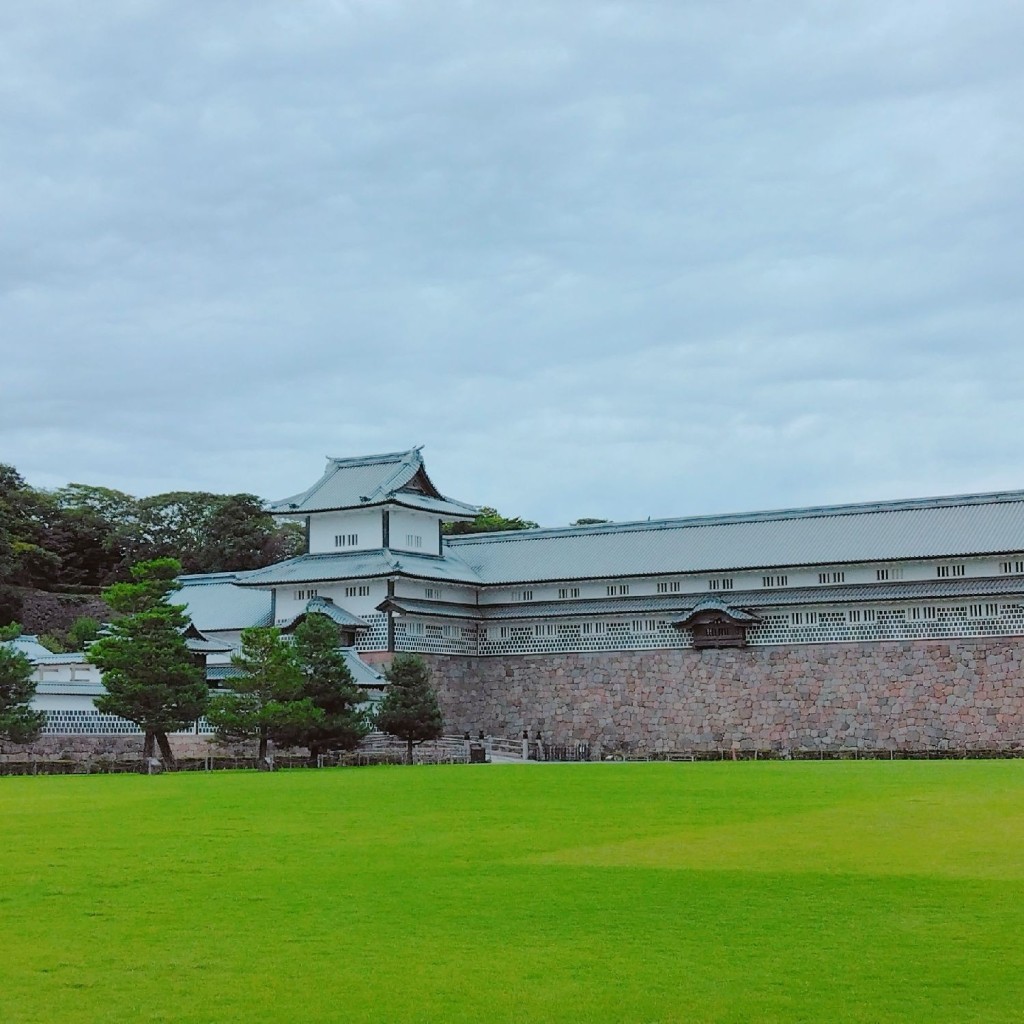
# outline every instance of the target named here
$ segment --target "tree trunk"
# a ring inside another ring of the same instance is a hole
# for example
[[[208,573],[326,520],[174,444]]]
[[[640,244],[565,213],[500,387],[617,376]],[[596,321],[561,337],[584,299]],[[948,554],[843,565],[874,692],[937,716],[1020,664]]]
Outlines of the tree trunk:
[[[319,757],[322,751],[319,746],[311,744],[309,746],[309,754],[308,763],[310,767],[319,767]]]
[[[267,763],[268,743],[267,735],[265,730],[261,730],[259,734],[258,761],[258,767],[260,771],[269,770],[269,764]]]
[[[413,763],[413,740],[408,738],[407,743],[407,763],[412,766]]]
[[[166,769],[173,770],[176,766],[176,761],[171,748],[167,734],[163,731],[157,731],[155,734],[156,742],[160,751],[161,758]]]
[[[155,756],[155,735],[151,730],[146,730],[144,737],[143,759],[147,762]]]

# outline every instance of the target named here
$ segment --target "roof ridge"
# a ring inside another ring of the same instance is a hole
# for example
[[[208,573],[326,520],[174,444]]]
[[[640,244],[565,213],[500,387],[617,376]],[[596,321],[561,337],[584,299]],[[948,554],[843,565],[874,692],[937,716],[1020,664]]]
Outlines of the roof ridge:
[[[908,499],[900,499],[736,513],[729,513],[615,522],[582,526],[547,527],[446,536],[445,543],[456,547],[494,541],[521,541],[559,536],[581,536],[597,534],[638,532],[683,527],[697,527],[801,519],[826,518],[835,516],[946,508],[964,505],[995,504],[1024,501],[1024,489]]]
[[[398,466],[392,474],[379,484],[375,491],[366,497],[371,499],[379,495],[384,495],[393,493],[396,487],[401,485],[396,483],[402,476],[406,472],[411,468],[414,476],[417,467],[422,465],[422,459],[419,448],[414,448],[405,453],[400,461]]]
[[[400,451],[353,457],[340,457],[326,456],[331,463],[349,465],[370,465],[402,460],[414,453],[418,453],[424,446],[414,446],[413,448]]]

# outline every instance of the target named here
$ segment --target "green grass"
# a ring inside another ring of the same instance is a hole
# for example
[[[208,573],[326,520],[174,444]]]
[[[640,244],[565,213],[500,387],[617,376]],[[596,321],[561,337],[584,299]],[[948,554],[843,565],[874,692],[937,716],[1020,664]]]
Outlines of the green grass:
[[[360,769],[299,772],[0,779],[0,1019],[6,1024],[157,1022],[511,1021],[750,1022],[1020,1021],[1024,1015],[1024,761],[563,765]]]

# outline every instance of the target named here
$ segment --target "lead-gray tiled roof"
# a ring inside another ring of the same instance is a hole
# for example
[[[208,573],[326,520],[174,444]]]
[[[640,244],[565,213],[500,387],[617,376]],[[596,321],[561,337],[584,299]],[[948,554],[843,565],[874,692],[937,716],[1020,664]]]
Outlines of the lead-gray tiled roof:
[[[329,599],[318,596],[309,600],[303,610],[295,615],[286,623],[281,624],[282,630],[288,630],[297,622],[310,614],[323,614],[339,625],[361,630],[370,629],[369,625],[366,621],[342,608]]]
[[[369,578],[393,575],[404,575],[419,579],[476,584],[480,581],[473,571],[455,554],[442,557],[393,552],[376,549],[364,551],[304,555],[246,574],[238,583],[246,588],[322,582],[326,581]]]
[[[476,507],[447,498],[439,493],[427,476],[419,447],[408,451],[345,459],[329,458],[323,476],[306,491],[268,504],[269,511],[284,515],[302,515],[314,512],[369,507],[393,501],[408,506],[457,517],[472,517],[479,511]]]
[[[184,587],[168,597],[172,603],[185,605],[187,614],[199,631],[220,630],[234,630],[256,626],[271,626],[273,618],[271,593],[236,586],[247,573],[216,573],[179,577]]]
[[[368,686],[383,685],[385,680],[382,674],[361,659],[354,648],[342,648],[344,657],[355,682],[359,685]]]
[[[52,653],[39,642],[37,635],[23,635],[11,640],[0,642],[0,646],[4,646],[13,652],[21,654],[34,664],[45,664],[49,665],[66,664],[83,664],[87,662],[83,652]]]
[[[1024,550],[1024,491],[878,503],[559,529],[546,529],[449,537],[445,549],[469,565],[483,582],[491,584],[631,576],[662,573],[721,572],[794,566],[959,557]]]
[[[727,615],[739,622],[755,623],[761,621],[757,616],[742,608],[726,602],[719,598],[711,596],[705,596],[696,602],[694,606],[682,620],[682,624],[689,624],[689,620],[696,615],[707,612],[719,612]]]
[[[404,614],[412,614],[433,617],[464,619],[477,619],[481,617],[481,606],[449,602],[433,601],[422,599],[399,597],[390,597],[377,606],[377,610],[384,611],[392,610]]]

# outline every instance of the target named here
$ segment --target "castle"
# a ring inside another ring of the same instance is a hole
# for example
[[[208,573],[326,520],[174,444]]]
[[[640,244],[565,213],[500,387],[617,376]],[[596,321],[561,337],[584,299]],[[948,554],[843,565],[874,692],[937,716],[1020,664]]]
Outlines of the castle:
[[[1020,680],[1024,627],[1024,491],[484,534],[447,535],[444,524],[474,519],[476,507],[444,496],[429,478],[420,449],[374,456],[329,459],[322,477],[306,490],[268,506],[275,515],[304,521],[308,543],[304,555],[252,572],[183,577],[182,601],[201,635],[221,651],[209,650],[210,673],[223,672],[242,627],[273,624],[288,630],[306,613],[328,613],[340,627],[360,682],[370,690],[381,683],[375,668],[399,650],[421,653],[433,668],[449,727],[518,736],[523,729],[560,741],[585,738],[606,748],[697,749],[714,746],[1005,749],[1024,739],[1024,689]]]

